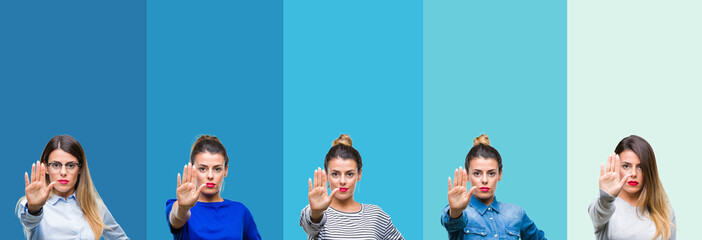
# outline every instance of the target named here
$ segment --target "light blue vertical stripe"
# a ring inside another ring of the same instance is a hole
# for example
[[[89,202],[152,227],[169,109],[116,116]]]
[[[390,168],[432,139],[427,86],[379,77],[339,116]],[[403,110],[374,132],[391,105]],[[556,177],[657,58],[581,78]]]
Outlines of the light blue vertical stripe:
[[[499,201],[516,204],[524,208],[531,219],[552,239],[566,239],[566,1],[452,1],[424,1],[424,162],[424,191],[423,212],[424,239],[439,239],[448,235],[440,223],[440,215],[447,202],[447,179],[458,166],[462,166],[473,139],[484,132],[490,137],[492,145],[500,151],[504,165],[502,181],[498,185],[496,195]]]
[[[407,239],[420,239],[422,230],[421,222],[422,190],[421,186],[422,126],[421,44],[422,36],[421,1],[396,0],[392,1],[284,1],[284,163],[284,235],[286,239],[300,239],[306,236],[299,224],[300,211],[307,205],[307,182],[316,167],[323,167],[323,161],[332,141],[342,133],[348,133],[363,157],[363,175],[355,195],[356,201],[378,205],[391,216],[395,225]]]

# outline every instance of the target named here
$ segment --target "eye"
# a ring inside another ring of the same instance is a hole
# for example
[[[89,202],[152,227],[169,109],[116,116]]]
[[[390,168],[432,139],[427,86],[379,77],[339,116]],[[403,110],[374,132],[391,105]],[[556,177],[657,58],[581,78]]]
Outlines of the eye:
[[[347,173],[348,178],[349,177],[353,177],[354,175],[354,173]]]
[[[637,167],[638,170],[642,170],[642,166],[640,165],[638,166]]]
[[[51,163],[48,165],[53,168],[57,168],[55,169],[61,168],[61,166],[62,164],[55,162]]]
[[[491,176],[495,176],[495,172],[490,172],[489,175]]]
[[[627,169],[629,169],[629,165],[627,164],[625,164],[621,167],[626,170]]]
[[[203,172],[207,171],[205,170],[207,169],[203,167],[199,167],[198,170],[198,171]]]
[[[473,172],[473,175],[476,176],[480,176],[480,172]]]
[[[68,169],[73,169],[78,165],[75,163],[67,163],[66,166]]]
[[[219,173],[219,171],[220,173],[222,169],[220,168],[215,168],[215,172]]]
[[[331,176],[336,177],[338,176],[338,173],[335,172],[331,174]]]

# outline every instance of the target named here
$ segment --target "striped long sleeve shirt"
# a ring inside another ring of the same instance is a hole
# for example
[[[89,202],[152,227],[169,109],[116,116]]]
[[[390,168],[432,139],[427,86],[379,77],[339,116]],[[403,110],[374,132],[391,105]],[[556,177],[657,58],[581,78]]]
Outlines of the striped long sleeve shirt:
[[[330,207],[324,212],[322,219],[319,223],[311,222],[309,205],[304,208],[301,213],[300,224],[307,234],[309,240],[342,240],[347,239],[370,240],[404,240],[403,236],[394,226],[388,214],[383,211],[380,207],[370,204],[361,204],[361,210],[357,212],[342,212]]]

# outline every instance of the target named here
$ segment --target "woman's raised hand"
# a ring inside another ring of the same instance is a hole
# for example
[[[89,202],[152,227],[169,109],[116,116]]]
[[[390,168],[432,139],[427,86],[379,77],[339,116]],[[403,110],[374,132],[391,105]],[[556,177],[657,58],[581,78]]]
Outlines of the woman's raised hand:
[[[25,171],[25,193],[27,201],[27,207],[30,213],[34,214],[39,212],[47,200],[55,182],[50,183],[48,186],[45,184],[46,180],[46,166],[38,161],[32,165],[31,176],[31,182],[29,176]]]
[[[624,185],[632,174],[628,174],[620,179],[619,175],[620,161],[619,156],[613,153],[609,155],[606,165],[603,163],[601,167],[599,182],[600,189],[606,192],[615,197],[620,193]]]
[[[322,214],[329,206],[331,202],[333,197],[340,189],[333,189],[331,193],[327,196],[327,177],[325,169],[317,168],[314,173],[314,180],[309,178],[308,183],[308,197],[310,206],[311,216],[314,219],[321,218]]]
[[[200,195],[206,184],[203,184],[198,187],[196,184],[195,166],[190,163],[184,167],[182,181],[180,173],[178,174],[177,185],[177,197],[178,205],[187,209],[192,208],[196,203]]]
[[[473,192],[477,187],[473,187],[468,190],[467,185],[468,175],[466,170],[461,167],[458,168],[460,169],[456,169],[454,173],[454,179],[453,184],[450,176],[448,179],[448,198],[450,210],[449,213],[452,218],[456,218],[460,217],[462,213],[467,206],[470,201],[470,198]]]

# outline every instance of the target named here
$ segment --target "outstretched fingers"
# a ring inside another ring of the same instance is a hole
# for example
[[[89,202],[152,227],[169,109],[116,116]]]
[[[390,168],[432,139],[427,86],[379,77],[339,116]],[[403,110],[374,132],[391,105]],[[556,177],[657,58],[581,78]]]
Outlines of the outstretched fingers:
[[[624,186],[624,184],[628,181],[631,176],[631,174],[628,174],[622,178],[618,183],[618,185],[620,188]]]
[[[25,187],[28,187],[30,184],[29,177],[27,172],[25,172]]]
[[[468,197],[470,197],[477,188],[477,186],[475,186],[471,187],[468,191]]]

